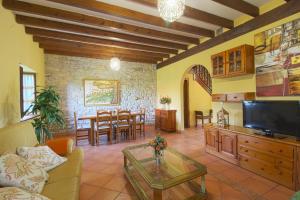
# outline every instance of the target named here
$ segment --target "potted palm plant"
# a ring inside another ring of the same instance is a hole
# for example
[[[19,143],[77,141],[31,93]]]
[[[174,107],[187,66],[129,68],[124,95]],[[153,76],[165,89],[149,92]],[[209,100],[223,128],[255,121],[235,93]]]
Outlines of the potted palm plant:
[[[30,114],[36,116],[33,120],[32,125],[34,127],[36,136],[40,144],[44,144],[47,138],[52,138],[53,134],[51,133],[50,128],[54,126],[60,127],[64,127],[65,123],[63,116],[63,112],[61,111],[59,107],[60,101],[60,97],[53,87],[47,87],[47,88],[41,90],[41,91],[37,92],[36,97],[34,101],[31,105],[26,111],[25,114]]]

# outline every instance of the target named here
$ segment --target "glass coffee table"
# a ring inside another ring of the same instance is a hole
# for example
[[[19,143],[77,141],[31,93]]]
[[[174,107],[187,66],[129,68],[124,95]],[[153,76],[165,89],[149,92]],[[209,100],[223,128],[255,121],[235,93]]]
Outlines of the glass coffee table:
[[[164,154],[160,164],[157,164],[153,154],[153,148],[145,144],[140,144],[142,145],[129,146],[122,151],[124,155],[124,170],[128,179],[132,185],[139,199],[146,200],[150,199],[157,200],[179,200],[186,199],[190,200],[194,199],[201,200],[206,199],[207,195],[205,185],[205,176],[207,172],[206,166],[201,164],[171,148],[164,149]]]

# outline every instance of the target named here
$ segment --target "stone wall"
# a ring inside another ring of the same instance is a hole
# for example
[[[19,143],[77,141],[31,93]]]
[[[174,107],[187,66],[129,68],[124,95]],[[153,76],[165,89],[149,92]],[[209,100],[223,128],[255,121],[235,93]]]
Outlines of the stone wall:
[[[46,85],[51,86],[55,86],[62,99],[62,109],[65,115],[67,124],[67,131],[71,131],[74,126],[73,114],[76,110],[78,116],[87,115],[95,115],[97,110],[103,109],[108,110],[114,110],[118,108],[127,109],[131,110],[132,112],[137,111],[142,107],[146,108],[146,117],[147,123],[154,123],[154,111],[156,103],[156,70],[154,65],[141,63],[127,62],[121,62],[121,69],[118,71],[112,71],[109,66],[109,60],[105,60],[85,58],[62,56],[46,54],[45,56],[46,78]],[[84,104],[84,89],[83,85],[85,79],[95,79],[118,80],[120,81],[121,94],[120,105],[116,106],[92,106],[86,107]],[[84,123],[89,123],[88,121]]]

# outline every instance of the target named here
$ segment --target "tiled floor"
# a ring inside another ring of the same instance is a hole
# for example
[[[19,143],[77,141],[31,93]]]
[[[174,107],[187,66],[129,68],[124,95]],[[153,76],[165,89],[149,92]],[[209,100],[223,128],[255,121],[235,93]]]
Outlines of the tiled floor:
[[[206,177],[206,183],[209,200],[289,200],[294,192],[286,188],[233,165],[209,154],[205,153],[204,149],[203,130],[191,128],[179,134],[160,133],[167,139],[169,145],[181,152],[206,165],[208,169],[208,174]],[[111,145],[103,144],[93,147],[83,142],[80,146],[85,150],[85,156],[81,183],[80,200],[126,200],[137,199],[133,190],[123,173],[123,158],[121,150],[126,146],[135,144],[148,142],[150,138],[153,138],[155,133],[153,127],[147,127],[146,139],[138,137],[137,141],[123,142]]]

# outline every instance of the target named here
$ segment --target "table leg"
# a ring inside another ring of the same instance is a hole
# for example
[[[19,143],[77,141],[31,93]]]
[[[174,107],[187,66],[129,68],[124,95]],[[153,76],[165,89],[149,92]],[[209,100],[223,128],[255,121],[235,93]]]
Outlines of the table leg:
[[[92,146],[95,146],[95,140],[94,125],[94,119],[90,119],[91,133],[91,142]]]
[[[205,176],[201,176],[201,191],[202,193],[206,193],[206,189],[205,180]]]
[[[136,138],[136,117],[137,116],[133,117],[133,132],[132,130],[133,136],[134,141]]]
[[[157,200],[162,200],[162,190],[156,189],[154,189],[154,194],[153,192],[154,198],[152,199]]]
[[[124,156],[124,168],[128,167],[127,166],[127,159],[125,155]]]

